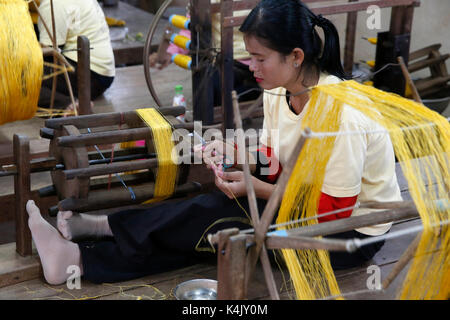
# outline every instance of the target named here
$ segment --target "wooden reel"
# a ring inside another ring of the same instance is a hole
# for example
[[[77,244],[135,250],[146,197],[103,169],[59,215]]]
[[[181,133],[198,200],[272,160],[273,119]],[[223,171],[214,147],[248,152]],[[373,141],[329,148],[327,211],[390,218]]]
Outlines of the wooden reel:
[[[57,141],[59,137],[66,136],[76,136],[80,135],[80,131],[73,125],[64,125],[61,129],[56,130],[53,138],[50,143],[49,150],[49,156],[54,157],[57,163],[62,164],[66,170],[89,167],[89,161],[87,149],[85,147],[63,148],[59,147]],[[62,170],[54,170],[50,172],[53,184],[54,184],[59,199],[72,198],[87,198],[89,191],[89,185],[90,179],[85,177],[78,177],[74,179],[68,180],[65,177]]]
[[[153,197],[154,185],[158,164],[157,155],[154,151],[153,141],[150,130],[134,111],[130,112],[87,115],[75,117],[51,119],[46,121],[46,127],[41,130],[41,136],[50,139],[49,155],[55,165],[50,172],[53,184],[53,188],[41,190],[40,195],[44,196],[56,193],[60,201],[58,206],[50,209],[50,215],[56,214],[58,210],[72,210],[78,212],[83,212],[135,204],[139,204]],[[183,162],[179,165],[176,188],[172,197],[180,196],[200,190],[200,184],[195,182],[187,182],[190,167],[189,162]],[[184,107],[169,107],[159,109],[174,128],[182,128],[192,131],[193,125],[180,123],[175,117],[183,113]],[[145,139],[145,145],[114,150],[114,146],[123,142],[137,141]]]

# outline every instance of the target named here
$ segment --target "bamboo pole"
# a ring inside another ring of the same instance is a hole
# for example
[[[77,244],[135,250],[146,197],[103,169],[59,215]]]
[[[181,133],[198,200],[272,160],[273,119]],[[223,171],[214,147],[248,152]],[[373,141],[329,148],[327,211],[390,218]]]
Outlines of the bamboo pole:
[[[395,264],[393,268],[386,278],[385,279],[382,284],[382,289],[387,289],[392,282],[405,267],[414,256],[415,253],[420,241],[421,237],[421,233],[418,233],[413,241]]]
[[[352,216],[348,218],[336,220],[308,226],[286,230],[285,230],[288,236],[306,236],[310,237],[331,235],[373,225],[395,221],[411,218],[418,218],[419,216],[417,209],[413,206],[404,206],[406,207],[380,211],[373,214],[368,214],[357,216]],[[276,235],[277,231],[268,234]]]
[[[322,250],[339,251],[348,252],[347,240],[333,239],[318,239],[310,237],[290,236],[291,237],[275,236],[268,236],[265,241],[267,248],[274,249],[307,249]]]
[[[271,232],[265,234],[267,249],[275,249],[268,245],[273,242],[270,239],[274,237],[310,237],[325,236],[348,231],[367,226],[413,218],[418,218],[419,216],[417,209],[408,202],[405,206],[400,208],[392,208],[388,210],[380,211],[375,214],[369,214],[351,217],[322,223],[298,228],[278,230]],[[248,233],[247,244],[252,245],[256,243],[254,235]],[[210,237],[210,242],[214,244],[219,240],[215,234]]]
[[[422,101],[415,85],[412,79],[411,78],[406,65],[402,56],[398,56],[397,60],[398,60],[399,63],[403,74],[409,87],[410,87],[412,94],[413,97],[415,101],[422,104]]]

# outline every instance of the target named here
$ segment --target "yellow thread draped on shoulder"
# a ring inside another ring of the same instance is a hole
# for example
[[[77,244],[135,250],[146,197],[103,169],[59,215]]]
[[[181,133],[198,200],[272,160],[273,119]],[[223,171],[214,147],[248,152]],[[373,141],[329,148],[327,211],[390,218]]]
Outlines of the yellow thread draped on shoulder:
[[[0,0],[0,114],[0,125],[5,123],[32,118],[36,112],[41,85],[43,72],[43,55],[35,33],[29,11],[27,2],[22,0]]]
[[[396,156],[401,163],[403,172],[408,183],[410,194],[419,212],[424,228],[418,248],[399,297],[403,299],[448,299],[450,290],[450,236],[448,224],[449,216],[449,166],[448,159],[450,144],[450,126],[447,119],[422,105],[394,94],[385,92],[353,81],[345,81],[338,84],[325,85],[314,87],[311,91],[310,103],[301,128],[309,127],[314,132],[338,133],[340,114],[344,103],[361,112],[384,127],[390,135]],[[326,165],[334,145],[334,135],[319,135],[308,140],[298,159],[288,184],[278,215],[277,223],[316,215],[318,202]],[[312,299],[340,295],[336,280],[325,251],[307,250],[282,250],[298,299]],[[317,220],[310,220],[303,224],[317,223]]]

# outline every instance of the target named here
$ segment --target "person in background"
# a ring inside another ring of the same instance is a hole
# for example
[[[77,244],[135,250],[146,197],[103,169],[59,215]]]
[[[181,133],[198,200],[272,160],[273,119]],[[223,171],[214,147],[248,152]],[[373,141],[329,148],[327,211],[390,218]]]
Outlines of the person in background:
[[[250,57],[247,51],[246,52],[242,33],[235,29],[233,36],[233,53],[234,63],[233,67],[234,83],[234,88],[238,94],[253,88],[259,88],[249,68],[250,61]],[[168,47],[166,54],[162,57],[158,57],[158,53],[152,53],[149,58],[150,63],[150,67],[154,67],[161,70],[167,67],[171,62],[172,55],[177,53],[181,54],[188,55],[189,51],[178,47],[171,43]],[[214,65],[211,71],[211,77],[213,85],[213,100],[214,106],[218,106],[222,104],[221,91],[222,93],[220,69]],[[212,30],[212,48],[220,48],[221,38],[220,13],[214,13],[211,18]],[[240,97],[240,101],[248,101],[256,99],[260,95],[260,91],[251,91]],[[235,16],[246,16],[251,10],[241,10],[233,12]],[[191,38],[191,34],[189,30],[179,30],[178,34],[186,37]],[[178,5],[187,5],[186,0],[180,0],[175,3]],[[211,0],[211,3],[220,3],[220,0]],[[187,16],[189,16],[189,11],[187,7]]]
[[[68,61],[75,68],[75,72],[69,72],[70,81],[75,97],[78,95],[77,74],[77,42],[78,36],[83,35],[89,39],[91,49],[90,54],[91,99],[94,100],[103,94],[111,85],[115,76],[115,67],[114,56],[111,44],[108,26],[102,9],[96,0],[53,0],[53,6],[55,22],[56,42],[57,46]],[[42,18],[38,18],[39,42],[44,46],[53,46],[52,40],[44,26],[44,21],[51,33],[52,27],[52,20],[50,0],[40,0],[39,11]],[[69,109],[73,108],[70,99],[69,90],[64,76],[57,76],[57,83],[56,92],[63,98],[60,100],[67,104]],[[52,78],[43,81],[40,99],[38,105],[44,107],[49,107],[49,97],[52,86]],[[47,66],[44,74],[50,74],[53,70]],[[47,62],[53,63],[53,57],[46,57]]]

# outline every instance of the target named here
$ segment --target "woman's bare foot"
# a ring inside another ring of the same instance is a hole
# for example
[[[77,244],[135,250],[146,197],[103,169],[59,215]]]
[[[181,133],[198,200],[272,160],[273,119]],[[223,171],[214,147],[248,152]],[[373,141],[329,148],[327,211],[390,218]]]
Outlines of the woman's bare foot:
[[[70,274],[67,271],[68,267],[74,265],[79,267],[82,275],[81,255],[78,245],[63,238],[56,229],[52,226],[42,217],[39,209],[31,199],[26,203],[26,209],[29,215],[28,224],[39,255],[41,260],[45,278],[48,283],[54,285],[61,284],[65,282]]]

